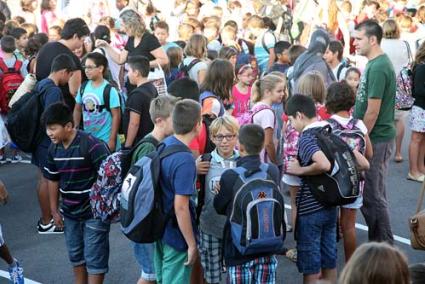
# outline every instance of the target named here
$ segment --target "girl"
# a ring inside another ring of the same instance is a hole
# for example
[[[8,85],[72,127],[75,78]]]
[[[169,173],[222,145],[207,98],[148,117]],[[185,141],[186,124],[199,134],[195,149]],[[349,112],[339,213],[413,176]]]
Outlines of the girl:
[[[173,82],[176,78],[179,72],[179,67],[183,60],[183,51],[180,47],[176,46],[172,46],[167,49],[166,53],[169,59],[169,64],[167,69],[166,67],[166,80],[167,86]]]
[[[232,64],[235,69],[235,65],[236,66],[238,52],[236,48],[232,47],[222,47],[219,52],[218,57],[218,58],[225,59],[229,60]]]
[[[145,23],[140,15],[135,10],[126,10],[120,14],[121,28],[127,35],[129,37],[125,47],[122,51],[118,52],[108,43],[104,40],[100,39],[96,39],[96,47],[105,47],[105,50],[112,59],[114,61],[120,65],[124,64],[129,56],[140,55],[147,57],[149,59],[151,68],[155,68],[160,64],[163,68],[168,63],[168,59],[157,38],[146,30]],[[126,85],[128,94],[136,87],[130,84],[127,79]]]
[[[270,162],[277,165],[276,149],[277,145],[277,138],[274,134],[274,131],[277,126],[277,119],[271,104],[281,102],[286,99],[287,95],[286,90],[286,81],[283,77],[271,74],[269,74],[254,83],[252,90],[251,100],[254,105],[251,110],[253,113],[252,119],[254,123],[262,126],[265,131],[265,141],[264,148],[260,155],[262,162]]]
[[[200,215],[200,236],[199,251],[205,279],[207,283],[220,283],[223,268],[222,263],[222,243],[223,231],[226,221],[226,217],[217,214],[213,204],[214,198],[219,189],[218,186],[222,173],[228,169],[235,167],[239,154],[235,149],[239,127],[237,121],[231,116],[223,116],[213,121],[208,129],[212,140],[216,147],[211,153],[211,159],[208,172],[205,177],[205,202]]]
[[[92,135],[108,144],[109,149],[113,152],[116,148],[120,148],[117,143],[118,133],[121,117],[120,98],[116,89],[112,87],[109,92],[109,109],[106,108],[104,100],[104,89],[110,84],[104,78],[107,71],[108,62],[106,58],[103,54],[96,52],[88,54],[85,60],[84,65],[85,72],[88,79],[87,83],[83,83],[77,95],[74,114],[75,120],[75,126],[80,124],[81,113],[83,113],[84,130]]]
[[[361,76],[361,74],[360,70],[354,67],[350,67],[347,71],[345,76],[345,80],[347,83],[352,89],[355,95],[356,93],[357,95],[357,91],[359,84]]]
[[[232,115],[237,117],[248,111],[250,108],[249,104],[251,92],[251,88],[252,88],[251,84],[253,77],[253,69],[250,64],[246,64],[236,69],[236,73],[237,83],[233,86],[232,91],[232,97],[234,108]]]
[[[234,83],[234,73],[232,65],[228,60],[216,59],[209,66],[203,83],[201,89],[200,101],[202,108],[202,114],[218,117],[223,116],[227,109],[231,111],[232,105],[230,98],[232,87]]]
[[[282,178],[282,182],[288,185],[291,199],[291,216],[292,226],[295,226],[297,210],[296,205],[296,196],[301,184],[301,179],[297,176],[290,175],[285,173],[289,161],[293,159],[297,159],[299,134],[290,123],[285,114],[282,119],[284,120],[282,131],[284,137],[283,152],[283,169],[284,173]],[[310,72],[300,78],[298,84],[299,94],[294,95],[306,95],[312,97],[316,104],[316,111],[318,114],[318,120],[323,120],[330,117],[323,105],[326,90],[324,81],[320,73],[314,72]],[[296,249],[290,249],[286,254],[287,257],[293,261],[296,261],[297,255]]]
[[[207,42],[206,38],[202,35],[198,34],[193,34],[190,38],[185,48],[184,52],[186,56],[183,62],[183,66],[188,66],[197,59],[197,63],[192,66],[188,71],[189,78],[197,82],[199,86],[203,83],[205,78],[208,66],[206,62],[207,62]]]
[[[357,129],[361,131],[365,141],[365,145],[358,145],[355,140],[351,139],[345,140],[353,150],[356,150],[369,159],[372,157],[372,146],[367,133],[367,129],[362,120],[354,120],[350,113],[351,108],[354,106],[355,96],[350,86],[345,82],[338,82],[330,85],[327,96],[326,105],[327,110],[332,114],[330,121],[331,126],[340,129]],[[356,248],[356,235],[355,231],[356,211],[361,208],[363,199],[362,195],[354,203],[341,206],[340,216],[340,220],[344,243],[345,259],[347,263]],[[364,182],[362,181],[360,185],[362,194]]]
[[[57,15],[55,14],[56,6],[56,0],[42,0],[41,5],[41,32],[48,34],[48,28],[53,25],[53,24],[57,19]]]

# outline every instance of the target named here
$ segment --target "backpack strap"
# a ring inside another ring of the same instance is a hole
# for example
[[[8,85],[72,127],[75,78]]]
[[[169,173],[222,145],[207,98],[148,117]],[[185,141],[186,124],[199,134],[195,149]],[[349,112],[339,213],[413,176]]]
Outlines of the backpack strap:
[[[23,63],[22,61],[17,59],[15,55],[16,60],[15,61],[14,68],[13,66],[14,70],[12,71],[19,73],[20,73],[20,69],[22,68]]]
[[[342,72],[342,71],[345,67],[344,64],[341,63],[338,68],[337,71],[336,78],[338,82],[340,80],[340,76]]]
[[[187,73],[197,64],[201,62],[201,60],[197,58],[196,58],[188,65],[184,67],[186,67],[185,72],[187,72]]]
[[[358,122],[358,119],[354,118],[351,118],[347,125],[347,128],[351,130],[355,128]]]
[[[83,96],[83,92],[84,94],[85,89],[88,84],[89,81],[87,80],[83,82],[80,87],[80,95],[82,99]]]
[[[161,149],[159,154],[160,160],[161,160],[169,156],[178,152],[184,152],[191,153],[190,149],[185,145],[181,145],[179,144],[175,145],[171,145],[167,146],[164,144],[162,143],[157,147]]]
[[[267,33],[268,33],[272,34],[275,40],[276,43],[276,38],[274,34],[270,31],[266,31],[263,35],[262,40],[262,46],[266,51],[269,55],[270,52],[266,44],[265,37]]]
[[[111,112],[110,103],[110,95],[112,87],[108,82],[104,88],[103,92],[104,108],[109,112]]]
[[[253,122],[254,115],[255,115],[260,112],[267,109],[271,111],[273,111],[272,112],[274,116],[274,124],[276,124],[276,115],[274,111],[270,106],[261,104],[257,107],[255,107],[252,109],[251,122],[252,124]]]
[[[3,73],[4,74],[8,72],[9,71],[7,66],[6,66],[5,62],[3,58],[0,58],[0,69]]]

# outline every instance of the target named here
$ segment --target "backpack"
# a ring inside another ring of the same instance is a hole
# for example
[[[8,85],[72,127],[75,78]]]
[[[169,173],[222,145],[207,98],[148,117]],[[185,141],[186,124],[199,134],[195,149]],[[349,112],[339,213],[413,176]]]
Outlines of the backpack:
[[[24,78],[20,72],[23,62],[15,58],[15,62],[14,66],[10,68],[6,66],[6,65],[3,59],[0,59],[0,69],[2,72],[1,77],[0,94],[0,110],[2,114],[7,114],[9,110],[8,104],[13,95],[19,87],[24,80]]]
[[[162,199],[162,194],[159,182],[161,166],[161,160],[178,152],[186,152],[191,153],[188,147],[181,145],[171,145],[166,147],[162,144],[160,144],[157,151],[151,153],[141,158],[129,171],[123,182],[121,190],[120,201],[121,229],[125,236],[131,240],[138,243],[152,243],[162,237],[167,223],[173,215],[173,211],[166,213],[163,208]]]
[[[127,174],[130,167],[132,156],[139,146],[145,143],[151,143],[156,147],[158,143],[153,137],[145,137],[136,145],[130,150],[122,150],[109,155],[102,163],[98,172],[98,176],[90,191],[90,201],[93,215],[95,218],[99,218],[103,221],[109,221],[113,223],[118,222],[120,218],[120,205],[119,196],[124,178]]]
[[[175,76],[175,80],[181,79],[184,78],[189,77],[189,71],[197,64],[201,62],[201,60],[196,58],[195,59],[191,61],[188,65],[184,65],[183,61],[180,65],[179,70]]]
[[[42,139],[42,126],[40,120],[42,114],[44,110],[41,93],[40,94],[35,87],[34,90],[24,95],[14,103],[8,114],[6,127],[12,140],[19,149],[29,153],[34,152]]]
[[[262,40],[262,44],[263,50],[264,48],[269,55],[270,53],[269,48],[267,46],[265,41],[265,37],[267,33],[272,34],[274,38],[275,44],[276,42],[276,38],[273,32],[269,30],[270,31],[266,31],[263,35]]]
[[[259,169],[255,171],[251,171],[242,167],[238,167],[233,169],[239,176],[233,188],[234,196],[229,220],[232,239],[233,244],[242,255],[256,255],[266,253],[277,253],[281,251],[283,247],[283,243],[286,236],[286,225],[284,219],[284,198],[275,182],[270,179],[268,172],[269,165],[262,163]]]
[[[201,93],[199,98],[201,106],[203,105],[203,101],[208,98],[212,98],[210,97],[217,99],[220,103],[220,110],[218,115],[219,117],[224,115],[225,111],[225,109],[222,100],[217,96],[213,93],[209,91],[205,91]]]
[[[353,203],[360,195],[360,176],[358,171],[355,157],[350,147],[344,140],[333,133],[330,125],[317,128],[314,134],[317,139],[318,145],[325,155],[331,164],[331,169],[327,172],[319,175],[307,176],[302,176],[310,187],[312,194],[316,200],[325,206],[338,206]]]
[[[254,115],[266,109],[272,110],[274,114],[274,112],[273,110],[270,106],[261,104],[256,107],[255,106],[250,110],[244,113],[237,117],[236,118],[240,126],[242,126],[248,124],[252,124],[253,122]]]
[[[363,132],[357,127],[358,119],[352,118],[346,126],[341,125],[338,121],[330,117],[327,121],[331,126],[332,132],[343,140],[343,141],[347,143],[350,148],[358,151],[364,155],[366,148],[366,143]]]
[[[399,73],[397,74],[396,79],[396,89],[395,108],[398,110],[410,110],[412,107],[415,100],[412,95],[413,81],[413,59],[411,51],[408,42],[404,41],[406,45],[407,50],[409,59],[409,63],[407,65],[403,66]]]
[[[348,62],[344,61],[343,60],[342,64],[340,64],[337,70],[336,76],[335,80],[339,82],[341,79],[340,77],[342,72],[344,69],[345,68],[350,68],[351,66]]]

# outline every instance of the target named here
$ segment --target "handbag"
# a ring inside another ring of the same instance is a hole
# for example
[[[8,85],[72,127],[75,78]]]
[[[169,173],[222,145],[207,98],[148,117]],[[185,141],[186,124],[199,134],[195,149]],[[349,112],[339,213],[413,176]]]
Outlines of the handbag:
[[[424,197],[425,189],[425,180],[422,184],[422,188],[419,199],[417,205],[416,212],[414,216],[410,218],[409,223],[410,230],[411,234],[410,233],[411,247],[414,249],[421,250],[425,250],[425,210],[419,211],[421,210]]]
[[[158,63],[158,65],[154,70],[154,71],[149,72],[148,79],[155,87],[157,89],[158,95],[167,95],[167,85],[166,81],[165,74],[161,66]]]

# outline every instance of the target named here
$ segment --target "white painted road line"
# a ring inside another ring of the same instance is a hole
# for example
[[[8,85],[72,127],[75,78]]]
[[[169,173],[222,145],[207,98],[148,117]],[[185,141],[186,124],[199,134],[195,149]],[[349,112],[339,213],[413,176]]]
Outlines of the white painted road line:
[[[10,279],[9,276],[9,272],[1,270],[0,271],[0,277],[8,279]],[[31,280],[27,278],[25,278],[25,284],[42,284],[42,283]]]
[[[411,245],[411,243],[409,239],[396,235],[393,235],[395,241],[405,244],[409,246]],[[368,227],[362,224],[356,223],[355,226],[357,229],[365,231],[368,231]],[[285,204],[285,208],[290,210],[291,208],[292,207],[288,204]]]

